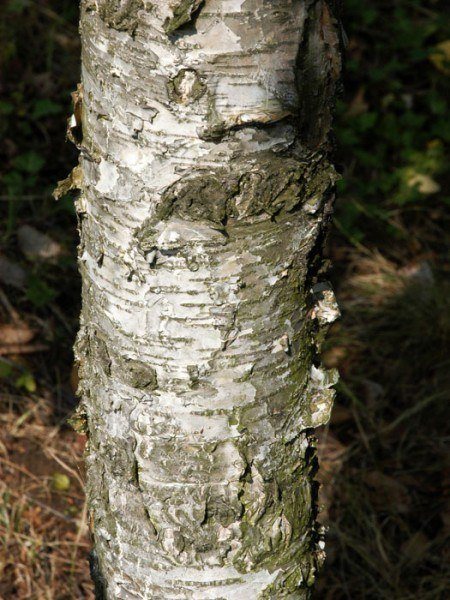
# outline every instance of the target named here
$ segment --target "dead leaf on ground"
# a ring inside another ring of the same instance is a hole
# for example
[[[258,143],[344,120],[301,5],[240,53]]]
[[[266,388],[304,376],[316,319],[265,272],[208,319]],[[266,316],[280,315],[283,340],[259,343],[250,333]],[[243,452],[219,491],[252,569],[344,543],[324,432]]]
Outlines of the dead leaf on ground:
[[[401,513],[405,513],[409,511],[411,503],[411,499],[409,495],[407,487],[395,478],[378,471],[369,471],[363,476],[364,482],[372,489],[371,500],[374,507],[380,510],[393,511]]]
[[[418,531],[411,536],[401,547],[402,553],[408,560],[412,564],[419,562],[427,555],[430,545],[430,540],[422,531]]]
[[[441,186],[428,174],[411,171],[407,179],[407,185],[411,188],[416,188],[421,194],[428,195],[437,193],[441,190]]]
[[[14,323],[0,325],[0,346],[17,345],[21,345],[29,343],[36,336],[36,331],[29,327],[27,323],[22,321]]]
[[[362,85],[357,92],[350,103],[347,112],[347,116],[351,117],[355,117],[365,113],[369,110],[369,105],[365,98],[365,89]]]
[[[323,483],[335,477],[341,468],[344,461],[344,456],[348,448],[342,444],[339,440],[327,431],[318,433],[318,455],[320,466],[320,479]]]
[[[338,367],[343,361],[346,357],[348,353],[348,349],[343,346],[335,346],[323,352],[322,357],[324,364],[327,368],[334,368]]]
[[[348,408],[344,406],[340,405],[336,403],[333,408],[331,416],[331,421],[332,425],[336,425],[341,424],[345,422],[351,421],[354,417],[352,411]]]
[[[446,40],[436,45],[434,51],[430,54],[429,58],[430,60],[437,70],[447,75],[450,75],[450,40]]]

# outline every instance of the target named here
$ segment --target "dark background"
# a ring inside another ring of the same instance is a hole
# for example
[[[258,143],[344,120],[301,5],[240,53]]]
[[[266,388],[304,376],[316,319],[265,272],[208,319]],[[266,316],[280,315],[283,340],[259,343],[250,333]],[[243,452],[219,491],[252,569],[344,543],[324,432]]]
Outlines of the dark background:
[[[327,252],[334,266],[331,275],[344,317],[332,330],[323,358],[328,367],[338,367],[342,376],[332,423],[319,434],[322,522],[328,526],[328,559],[315,596],[320,599],[444,600],[450,577],[447,544],[450,521],[448,487],[450,472],[446,454],[449,380],[450,294],[448,252],[449,161],[450,33],[447,2],[435,0],[344,0],[343,20],[348,39],[344,92],[338,103],[335,129],[337,141],[336,161],[342,173],[334,225]],[[2,0],[0,15],[0,400],[0,599],[92,599],[86,556],[89,546],[87,515],[84,507],[82,461],[84,440],[66,422],[75,405],[76,376],[71,349],[77,327],[80,287],[76,266],[76,220],[71,196],[54,201],[51,194],[57,180],[65,178],[76,162],[76,149],[65,140],[65,122],[72,109],[70,95],[79,80],[78,3],[74,0]]]

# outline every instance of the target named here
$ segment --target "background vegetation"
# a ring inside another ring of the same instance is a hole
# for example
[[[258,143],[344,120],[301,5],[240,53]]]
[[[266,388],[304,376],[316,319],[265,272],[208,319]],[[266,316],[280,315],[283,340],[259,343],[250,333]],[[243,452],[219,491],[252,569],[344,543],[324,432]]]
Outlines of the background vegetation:
[[[319,434],[322,522],[329,527],[328,559],[316,593],[318,599],[444,600],[449,574],[448,570],[449,498],[449,467],[444,450],[448,437],[450,286],[448,279],[448,208],[450,197],[449,161],[450,29],[443,0],[344,0],[344,21],[349,43],[344,93],[338,104],[336,157],[343,173],[334,227],[328,251],[335,268],[331,273],[344,316],[327,343],[324,362],[341,370],[342,378],[332,423]],[[72,0],[3,0],[0,34],[0,415],[0,598],[69,600],[93,597],[86,560],[89,544],[83,494],[82,454],[84,442],[65,422],[76,404],[72,349],[79,307],[79,282],[75,260],[77,237],[72,198],[64,197],[57,204],[50,195],[56,181],[64,178],[77,160],[73,147],[64,141],[65,122],[70,110],[70,94],[79,80],[78,5]]]

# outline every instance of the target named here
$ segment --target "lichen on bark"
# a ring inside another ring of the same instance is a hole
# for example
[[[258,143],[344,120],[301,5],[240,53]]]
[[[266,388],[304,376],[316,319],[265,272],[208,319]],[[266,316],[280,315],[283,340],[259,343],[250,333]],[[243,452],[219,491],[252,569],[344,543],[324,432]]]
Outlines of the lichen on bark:
[[[139,22],[139,11],[144,9],[144,0],[100,0],[99,5],[99,13],[102,19],[111,27],[119,31],[125,31],[133,35]]]

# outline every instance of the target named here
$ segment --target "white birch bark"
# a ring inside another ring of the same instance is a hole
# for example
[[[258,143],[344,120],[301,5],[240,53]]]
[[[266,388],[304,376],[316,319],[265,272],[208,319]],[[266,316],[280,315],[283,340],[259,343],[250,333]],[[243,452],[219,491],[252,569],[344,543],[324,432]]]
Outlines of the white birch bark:
[[[323,558],[323,544],[315,523],[314,451],[313,428],[327,421],[332,404],[334,376],[319,366],[316,353],[324,330],[338,314],[331,291],[319,282],[320,254],[336,176],[327,158],[330,109],[340,65],[335,21],[322,0],[86,0],[82,1],[82,141],[74,118],[72,135],[81,148],[82,191],[77,203],[81,236],[79,262],[83,280],[83,305],[77,354],[80,365],[82,403],[89,439],[87,457],[88,493],[95,543],[94,571],[98,596],[110,599],[187,599],[308,598],[315,574]]]

